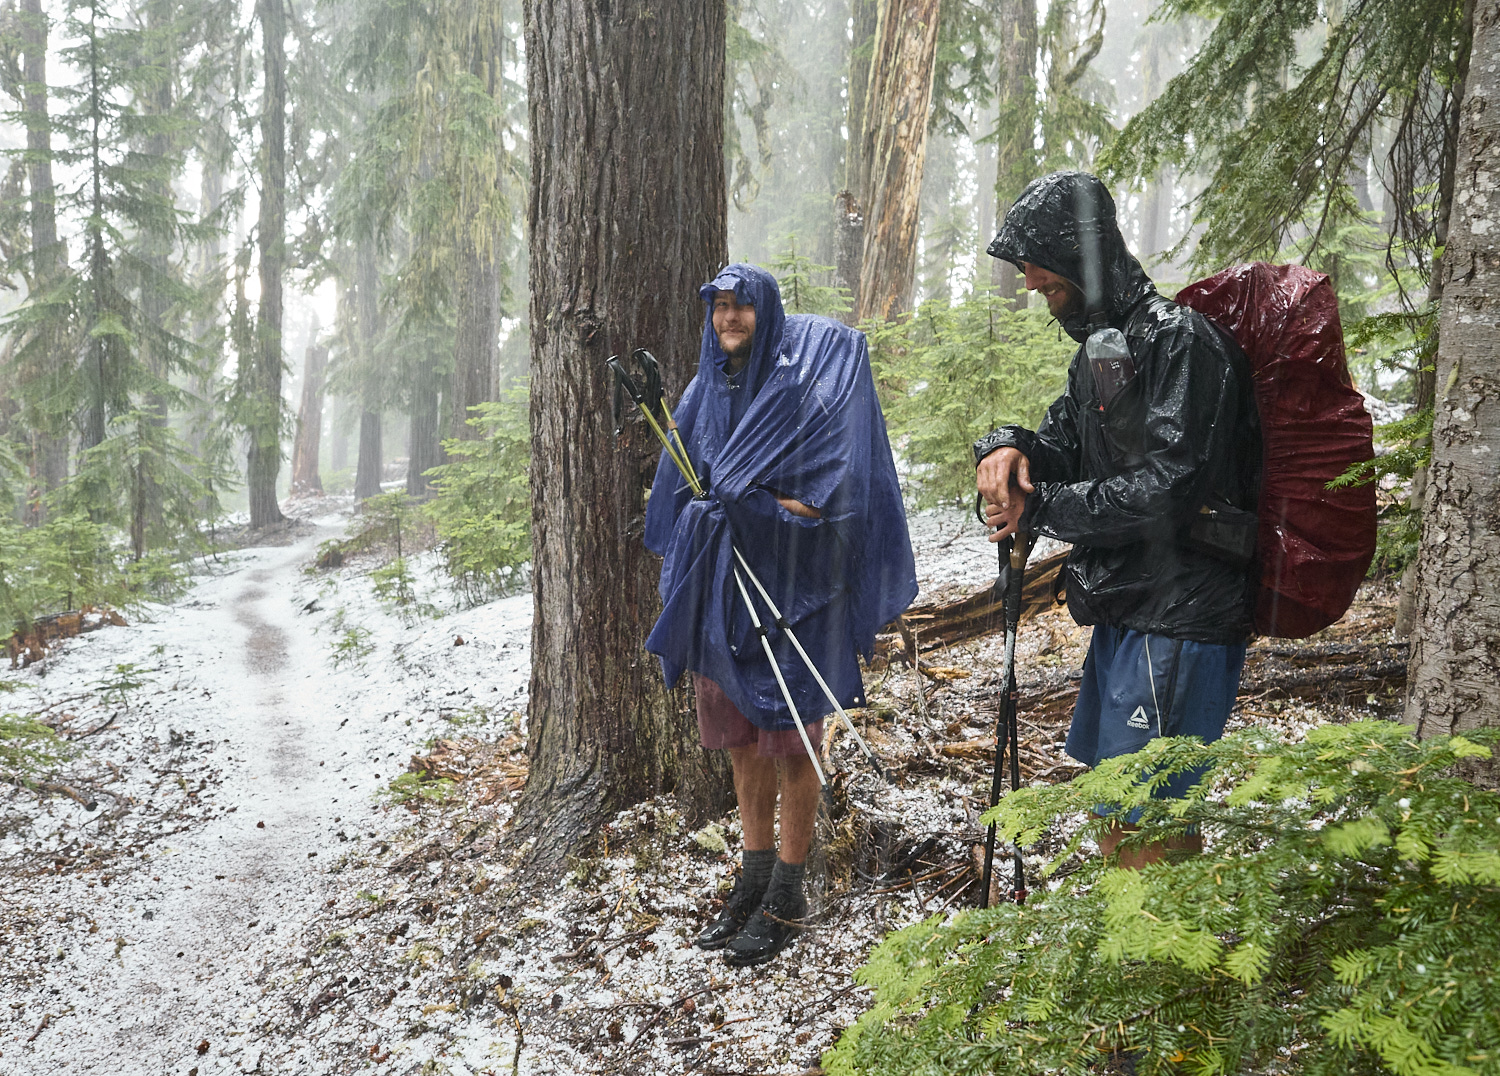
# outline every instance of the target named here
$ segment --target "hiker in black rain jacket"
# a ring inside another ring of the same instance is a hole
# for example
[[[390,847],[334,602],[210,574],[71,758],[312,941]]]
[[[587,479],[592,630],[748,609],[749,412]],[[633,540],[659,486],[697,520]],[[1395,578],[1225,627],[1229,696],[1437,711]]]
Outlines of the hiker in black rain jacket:
[[[1120,330],[1130,358],[1096,374],[1082,345],[1070,365],[1066,393],[1051,406],[1037,431],[1004,426],[974,444],[978,482],[997,541],[1017,531],[1054,537],[1074,545],[1062,580],[1074,620],[1095,627],[1067,752],[1087,764],[1139,749],[1156,735],[1194,735],[1217,740],[1235,696],[1252,619],[1249,548],[1225,548],[1224,536],[1253,536],[1260,448],[1248,363],[1236,345],[1200,314],[1160,296],[1119,233],[1113,200],[1098,178],[1081,172],[1057,172],[1030,183],[1011,209],[987,253],[1017,265],[1071,337],[1084,346],[1092,333]],[[1178,794],[1193,782],[1190,774],[1166,791]],[[1205,517],[1222,526],[1205,532]]]

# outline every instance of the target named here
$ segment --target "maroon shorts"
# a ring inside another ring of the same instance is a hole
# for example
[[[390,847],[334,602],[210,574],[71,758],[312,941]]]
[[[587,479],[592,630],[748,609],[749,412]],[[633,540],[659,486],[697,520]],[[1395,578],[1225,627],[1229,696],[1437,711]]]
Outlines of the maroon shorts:
[[[706,749],[726,749],[758,744],[758,756],[771,758],[805,757],[806,749],[797,730],[769,731],[760,729],[747,719],[714,681],[695,673],[693,677],[696,699],[697,718],[702,744]],[[824,720],[819,719],[805,725],[808,737],[815,751],[821,747]]]

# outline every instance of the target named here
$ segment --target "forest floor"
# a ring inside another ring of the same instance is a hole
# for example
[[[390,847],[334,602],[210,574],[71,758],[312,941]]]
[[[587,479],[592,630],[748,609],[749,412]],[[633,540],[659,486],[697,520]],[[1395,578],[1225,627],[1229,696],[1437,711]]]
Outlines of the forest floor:
[[[854,716],[894,780],[886,786],[866,770],[848,735],[828,737],[835,805],[822,824],[812,884],[817,923],[771,965],[738,971],[690,946],[739,856],[734,816],[691,832],[668,798],[622,813],[557,883],[531,884],[500,851],[513,800],[527,777],[523,727],[532,598],[525,593],[463,610],[424,567],[418,613],[379,602],[364,564],[310,572],[319,542],[341,534],[349,506],[329,500],[268,545],[220,555],[181,602],[57,646],[44,661],[6,675],[3,710],[40,714],[76,751],[41,792],[13,788],[0,797],[0,1072],[33,1074],[410,1073],[804,1073],[870,1001],[853,974],[884,933],[929,915],[973,905],[978,889],[973,857],[992,754],[1000,640],[986,636],[927,656],[922,669],[877,658],[867,680],[871,705]],[[1389,641],[1394,602],[1389,586],[1370,584],[1346,619],[1312,640],[1255,644],[1231,727],[1260,723],[1293,737],[1317,722],[1398,714],[1405,650]],[[1062,781],[1080,770],[1061,750],[1088,634],[1058,608],[1024,622],[1018,647],[1024,773],[1029,781]],[[995,561],[976,524],[954,511],[912,518],[925,599],[960,596],[989,579]],[[1061,831],[1027,854],[1033,873],[1063,842]]]

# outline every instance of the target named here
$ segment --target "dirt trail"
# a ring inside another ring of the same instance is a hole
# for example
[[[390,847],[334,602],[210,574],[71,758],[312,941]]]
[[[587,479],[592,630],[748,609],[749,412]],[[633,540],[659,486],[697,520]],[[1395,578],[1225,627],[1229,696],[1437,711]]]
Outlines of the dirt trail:
[[[332,890],[325,875],[312,868],[338,850],[340,826],[370,828],[374,764],[350,748],[381,724],[378,712],[341,709],[338,691],[329,689],[328,640],[314,637],[314,618],[301,615],[301,573],[318,541],[335,533],[326,526],[288,547],[245,551],[247,569],[199,583],[191,602],[165,612],[156,623],[99,635],[89,657],[116,660],[158,638],[182,663],[172,702],[155,713],[158,725],[169,723],[222,765],[222,783],[203,794],[229,811],[153,848],[147,862],[134,861],[107,889],[76,875],[56,878],[45,898],[54,908],[78,908],[99,927],[48,967],[44,986],[23,1009],[33,1030],[49,1012],[53,1016],[32,1042],[11,1034],[0,1045],[0,1070],[9,1073],[222,1073],[256,1069],[255,1029],[265,965],[296,944],[298,927]]]

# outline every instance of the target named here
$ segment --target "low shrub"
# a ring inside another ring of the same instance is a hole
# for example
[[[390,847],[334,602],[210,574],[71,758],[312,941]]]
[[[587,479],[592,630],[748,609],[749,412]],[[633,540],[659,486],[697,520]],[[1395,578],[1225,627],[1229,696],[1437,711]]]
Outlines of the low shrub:
[[[930,919],[891,935],[876,949],[858,978],[876,989],[876,1002],[824,1059],[829,1074],[1091,1073],[1123,1055],[1142,1073],[1394,1073],[1400,1076],[1494,1076],[1500,1062],[1500,797],[1459,776],[1463,767],[1489,755],[1496,732],[1416,741],[1405,725],[1370,721],[1314,729],[1301,743],[1280,743],[1253,729],[1206,746],[1190,739],[1158,740],[1136,755],[1111,760],[1066,785],[1012,792],[992,814],[1002,837],[1029,844],[1058,819],[1107,802],[1142,810],[1140,843],[1200,829],[1208,851],[1134,872],[1094,860],[1027,903]],[[1201,767],[1207,776],[1184,800],[1152,799],[1167,776]],[[1106,824],[1095,819],[1076,834],[1050,868],[1071,857]]]

